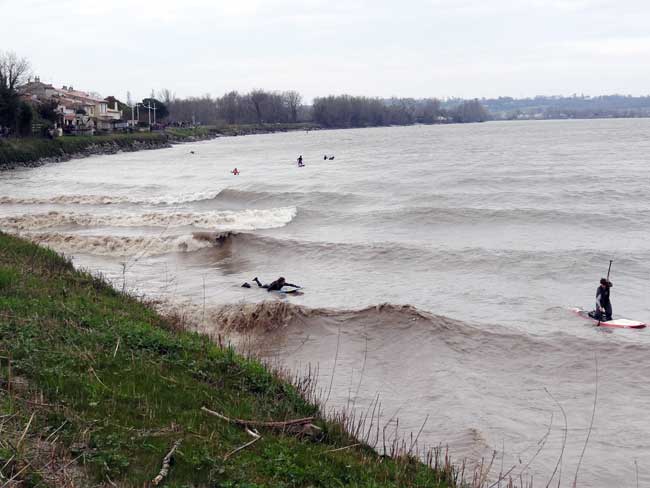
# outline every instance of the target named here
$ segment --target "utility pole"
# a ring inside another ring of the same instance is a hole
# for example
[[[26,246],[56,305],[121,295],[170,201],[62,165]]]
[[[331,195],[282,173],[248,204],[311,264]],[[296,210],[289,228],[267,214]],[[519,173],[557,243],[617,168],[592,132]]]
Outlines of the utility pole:
[[[139,106],[141,105],[139,102],[135,104],[128,104],[131,109],[132,113],[131,122],[131,126],[135,128],[135,113],[137,113],[137,117],[139,122]]]
[[[134,103],[132,99],[130,91],[127,91],[127,106],[131,108],[131,128],[133,129],[135,126],[135,115],[137,112],[137,118],[139,123],[139,107],[140,103],[138,102]]]
[[[149,101],[147,105],[142,104],[144,108],[147,108],[148,110],[148,116],[149,128],[151,131],[151,109],[154,109],[154,124],[155,122],[155,105],[154,103],[152,107],[152,101]]]

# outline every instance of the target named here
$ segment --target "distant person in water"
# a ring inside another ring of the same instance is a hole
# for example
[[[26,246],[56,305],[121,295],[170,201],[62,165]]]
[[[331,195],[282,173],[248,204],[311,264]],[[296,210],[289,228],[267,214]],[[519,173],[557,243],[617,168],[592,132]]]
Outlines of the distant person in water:
[[[303,158],[302,155],[300,155],[297,160],[298,164],[298,167],[302,167],[304,166],[303,162]]]
[[[276,280],[269,284],[262,284],[256,276],[253,280],[259,287],[267,289],[268,292],[273,291],[280,291],[284,286],[288,286],[296,288],[301,288],[300,286],[286,282],[284,277],[280,277]]]
[[[231,172],[234,175],[239,175],[240,173],[240,172],[236,166]]]
[[[335,158],[335,156],[331,156],[327,159],[332,160],[336,159]]]
[[[610,289],[613,285],[611,282],[604,278],[602,278],[596,292],[596,319],[607,321],[612,320],[612,305],[610,299]]]

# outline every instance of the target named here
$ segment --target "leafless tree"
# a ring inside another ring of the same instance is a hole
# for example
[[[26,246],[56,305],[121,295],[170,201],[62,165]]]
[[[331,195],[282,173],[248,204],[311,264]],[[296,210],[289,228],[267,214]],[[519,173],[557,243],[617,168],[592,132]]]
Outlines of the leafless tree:
[[[240,96],[237,91],[231,91],[217,100],[218,109],[220,114],[227,123],[234,124],[240,121],[243,109]]]
[[[160,90],[158,95],[158,99],[161,101],[166,105],[170,105],[176,99],[175,94],[175,93],[170,90],[166,88]]]
[[[253,91],[248,95],[253,105],[257,117],[257,121],[260,125],[263,121],[263,104],[267,101],[268,97],[268,93],[263,90],[258,89]]]
[[[6,52],[0,51],[0,88],[11,92],[15,91],[17,87],[25,82],[31,74],[31,67],[29,61],[25,58],[20,58],[13,52]]]
[[[282,94],[290,114],[291,122],[297,122],[298,116],[298,110],[302,102],[302,98],[301,94],[296,91],[287,91]]]

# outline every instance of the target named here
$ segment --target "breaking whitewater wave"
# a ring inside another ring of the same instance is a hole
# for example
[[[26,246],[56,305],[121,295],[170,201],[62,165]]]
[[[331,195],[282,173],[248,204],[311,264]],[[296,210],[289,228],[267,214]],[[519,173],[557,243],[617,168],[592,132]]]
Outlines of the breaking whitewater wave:
[[[20,197],[0,197],[0,204],[7,205],[40,205],[63,204],[90,205],[105,205],[131,203],[142,203],[142,202],[124,197],[96,195],[57,195],[59,196],[35,198],[35,197],[30,198]]]
[[[284,226],[296,216],[297,211],[295,207],[286,207],[270,209],[250,209],[238,211],[218,211],[197,213],[183,212],[157,212],[138,214],[103,215],[91,214],[67,213],[55,211],[42,214],[29,214],[0,218],[0,228],[7,228],[25,230],[53,228],[63,226],[95,227],[100,226],[123,227],[174,227],[191,226],[216,230],[217,231],[266,229]]]
[[[20,235],[34,242],[51,248],[56,251],[71,254],[77,253],[107,256],[149,256],[177,252],[191,252],[213,246],[214,242],[204,239],[196,239],[193,235],[171,236],[139,236],[135,237],[119,236],[99,236],[53,233],[25,233]]]

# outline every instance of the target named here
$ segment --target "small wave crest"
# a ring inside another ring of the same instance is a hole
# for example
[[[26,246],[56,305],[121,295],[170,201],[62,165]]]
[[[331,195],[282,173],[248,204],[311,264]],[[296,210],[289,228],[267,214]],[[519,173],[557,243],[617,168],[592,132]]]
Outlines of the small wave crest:
[[[584,272],[584,268],[598,268],[609,256],[608,252],[595,248],[585,248],[578,250],[560,249],[549,251],[503,248],[491,248],[478,246],[458,248],[444,248],[387,241],[377,241],[370,243],[359,243],[300,240],[285,237],[250,233],[233,233],[227,238],[238,244],[237,252],[241,255],[281,257],[288,260],[300,255],[300,259],[339,263],[343,261],[352,263],[401,262],[404,270],[417,269],[436,261],[439,271],[473,269],[471,270],[517,277],[523,274],[537,278],[556,278],[570,272]],[[647,264],[650,260],[650,253],[644,250],[627,253],[619,258],[619,265],[633,275],[642,277],[649,269]]]
[[[363,197],[357,194],[351,193],[341,192],[307,191],[303,192],[291,191],[256,191],[225,188],[218,193],[213,200],[234,203],[252,203],[261,204],[268,203],[289,202],[293,204],[325,203],[329,205],[336,203],[337,205],[346,204],[352,204],[365,201],[369,197]]]
[[[396,210],[385,210],[375,211],[357,216],[360,223],[389,223],[397,220],[419,225],[425,224],[429,225],[450,224],[462,225],[495,224],[519,224],[523,225],[548,223],[587,226],[601,225],[605,222],[615,226],[636,225],[649,222],[645,212],[640,212],[620,214],[584,213],[562,210],[523,208],[489,208],[467,207],[439,207],[417,206],[403,208]]]

